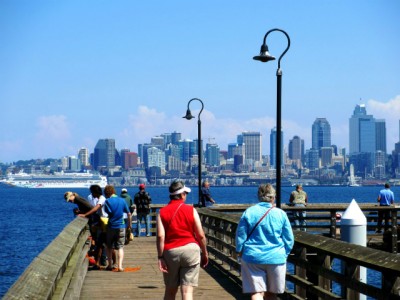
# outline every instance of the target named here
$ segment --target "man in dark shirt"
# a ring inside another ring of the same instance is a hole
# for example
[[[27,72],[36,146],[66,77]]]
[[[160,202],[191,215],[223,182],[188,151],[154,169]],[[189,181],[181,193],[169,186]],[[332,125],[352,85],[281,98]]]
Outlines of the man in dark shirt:
[[[212,198],[209,187],[210,185],[208,181],[204,181],[202,185],[201,192],[201,203],[199,203],[200,208],[201,207],[205,207],[206,206],[206,202],[210,202],[214,204],[215,202],[216,201]]]

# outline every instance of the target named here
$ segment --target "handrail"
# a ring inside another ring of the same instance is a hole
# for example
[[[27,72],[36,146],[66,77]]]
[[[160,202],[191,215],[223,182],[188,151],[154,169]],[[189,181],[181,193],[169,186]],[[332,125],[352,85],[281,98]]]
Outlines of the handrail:
[[[89,232],[87,224],[88,219],[84,218],[76,218],[70,222],[58,236],[36,257],[19,278],[10,288],[2,299],[5,300],[14,299],[68,299],[79,298],[81,287],[88,268],[88,259],[86,259],[86,255],[89,249],[88,240]]]
[[[400,286],[399,282],[400,272],[400,257],[395,254],[351,244],[320,235],[299,231],[294,231],[295,239],[295,245],[288,259],[288,265],[292,270],[287,273],[288,288],[284,296],[288,299],[305,299],[313,296],[328,299],[354,299],[359,292],[376,299],[400,299]],[[227,213],[226,207],[223,212],[208,208],[199,208],[198,210],[208,241],[208,250],[212,258],[213,263],[239,284],[241,284],[240,269],[235,250],[235,235],[240,213]],[[365,283],[358,280],[356,275],[361,267],[368,268],[382,277],[381,286],[376,286],[372,283]],[[342,287],[337,292],[334,287],[338,285]],[[344,271],[343,274],[339,265],[343,265]]]

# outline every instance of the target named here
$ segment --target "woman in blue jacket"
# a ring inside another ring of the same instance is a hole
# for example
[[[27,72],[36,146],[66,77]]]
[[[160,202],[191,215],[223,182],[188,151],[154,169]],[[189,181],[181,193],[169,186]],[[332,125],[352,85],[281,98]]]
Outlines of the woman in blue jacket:
[[[241,269],[243,293],[251,293],[251,300],[258,299],[277,299],[277,294],[283,293],[285,289],[286,263],[288,256],[293,248],[294,240],[293,234],[290,222],[285,212],[279,208],[275,207],[275,190],[269,183],[265,185],[260,185],[258,189],[258,195],[259,203],[245,210],[239,222],[236,234],[236,251],[241,258]]]

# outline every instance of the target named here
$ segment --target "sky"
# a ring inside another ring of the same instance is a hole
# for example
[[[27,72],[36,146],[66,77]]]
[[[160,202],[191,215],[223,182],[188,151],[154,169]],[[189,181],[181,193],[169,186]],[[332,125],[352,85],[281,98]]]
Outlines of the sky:
[[[262,154],[269,154],[269,134],[276,125],[277,61],[263,63],[253,60],[253,56],[258,55],[265,35],[271,29],[280,28],[290,36],[290,48],[281,60],[282,80],[282,127],[285,149],[295,134],[304,140],[306,149],[311,148],[311,127],[316,118],[326,118],[331,126],[332,144],[349,149],[349,120],[357,104],[365,104],[368,114],[386,120],[388,153],[399,139],[400,101],[400,0],[276,1],[203,0],[199,1],[62,0],[58,1],[2,0],[0,4],[0,163],[42,158],[58,158],[77,154],[80,147],[87,147],[91,153],[99,139],[115,138],[117,150],[127,148],[137,153],[137,144],[150,142],[151,137],[170,132],[181,132],[184,139],[197,139],[197,119],[201,106],[200,101],[191,101],[190,108],[196,119],[189,121],[183,118],[190,98],[202,99],[205,108],[200,115],[203,141],[217,143],[221,150],[226,150],[228,143],[235,143],[238,135],[245,131],[258,131],[262,133]],[[268,35],[267,42],[271,54],[278,58],[289,44],[283,32],[275,31]]]

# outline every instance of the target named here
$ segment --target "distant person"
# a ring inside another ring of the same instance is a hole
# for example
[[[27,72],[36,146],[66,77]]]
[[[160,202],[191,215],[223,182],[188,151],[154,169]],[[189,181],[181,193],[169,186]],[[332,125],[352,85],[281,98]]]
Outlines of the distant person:
[[[308,197],[307,193],[303,190],[303,188],[301,184],[297,184],[295,189],[290,195],[290,197],[289,202],[295,207],[306,207],[306,206],[308,202]],[[296,226],[295,230],[296,230],[306,231],[306,211],[300,210],[298,210],[293,212],[294,219],[294,223]]]
[[[391,184],[387,183],[384,185],[384,189],[380,190],[377,200],[378,201],[380,206],[389,206],[394,204],[394,194],[390,189],[390,185]],[[378,218],[376,232],[381,234],[382,230],[382,224],[383,218],[385,221],[385,231],[389,229],[390,211],[388,210],[386,211],[379,211],[378,214]]]
[[[193,287],[198,286],[198,282],[200,266],[205,267],[208,263],[208,255],[206,238],[201,223],[199,215],[192,205],[185,204],[187,194],[191,192],[190,188],[185,187],[181,181],[175,181],[169,186],[170,202],[165,207],[161,208],[157,217],[157,241],[158,261],[159,269],[163,274],[165,286],[165,290],[164,299],[175,299],[177,293],[180,286],[182,299],[193,299]]]
[[[121,191],[120,197],[124,199],[130,211],[131,215],[132,215],[133,212],[134,202],[130,195],[129,196],[128,192],[126,188],[123,188]],[[131,232],[131,223],[128,223],[128,218],[127,214],[124,214],[124,217],[126,225],[127,225],[126,238],[125,244],[129,244]],[[128,226],[129,224],[129,228],[128,230]]]
[[[76,204],[78,207],[73,210],[74,214],[77,215],[82,214],[80,213],[85,213],[89,211],[93,208],[93,205],[86,199],[80,196],[76,193],[69,191],[64,194],[64,199],[68,202],[70,202]]]
[[[277,299],[277,294],[284,293],[285,289],[286,267],[287,258],[293,248],[294,242],[294,238],[290,222],[285,212],[275,206],[275,191],[271,184],[261,184],[258,189],[258,195],[259,203],[246,209],[239,222],[236,233],[236,251],[241,259],[241,267],[242,285],[243,293],[247,293],[251,294],[251,299]]]
[[[201,203],[199,203],[199,206],[202,207],[206,207],[206,203],[209,202],[213,204],[215,203],[215,201],[212,197],[210,191],[210,184],[208,181],[204,181],[202,184],[201,191]]]
[[[124,221],[124,213],[128,214],[128,219],[129,225],[131,222],[131,214],[127,205],[124,199],[117,196],[115,189],[112,185],[107,185],[104,190],[104,193],[107,200],[105,203],[105,211],[108,215],[109,219],[107,229],[107,249],[108,263],[107,270],[111,270],[121,272],[125,271],[122,266],[124,257],[124,250],[123,248],[125,243],[126,225]],[[115,269],[113,269],[112,262],[112,250],[115,249],[116,259],[117,265]]]
[[[143,219],[145,221],[146,231],[146,236],[150,236],[150,231],[148,218],[150,211],[151,197],[149,193],[145,190],[145,185],[140,183],[139,188],[139,192],[136,193],[134,197],[134,202],[136,207],[137,217],[137,231],[135,236],[140,236],[141,232],[141,223]]]
[[[107,259],[106,250],[106,231],[102,225],[103,218],[108,218],[107,214],[104,210],[104,205],[107,199],[103,195],[101,187],[98,185],[91,185],[90,190],[91,194],[90,195],[92,200],[95,205],[91,210],[83,214],[79,214],[78,216],[83,217],[89,217],[94,215],[97,216],[97,223],[95,224],[96,228],[95,245],[95,254],[96,264],[92,269],[100,269],[102,265],[106,265],[106,257]]]

